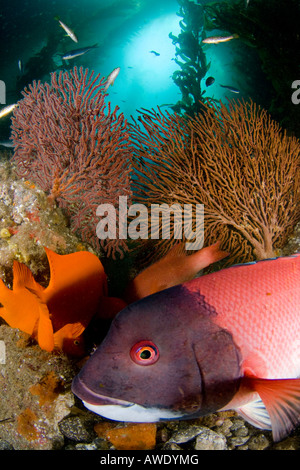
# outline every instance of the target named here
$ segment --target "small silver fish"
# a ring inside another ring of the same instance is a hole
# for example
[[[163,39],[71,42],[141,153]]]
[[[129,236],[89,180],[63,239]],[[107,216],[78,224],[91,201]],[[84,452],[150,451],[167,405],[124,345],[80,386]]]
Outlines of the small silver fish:
[[[236,88],[231,86],[223,85],[220,84],[221,87],[227,89],[231,92],[234,93],[238,93],[236,94],[240,93],[240,90]]]
[[[13,104],[6,106],[0,110],[0,118],[1,118],[5,116],[14,110],[15,107],[19,105],[17,104]]]
[[[3,146],[7,148],[13,148],[14,146],[14,145],[11,141],[7,140],[8,141],[0,141],[0,146]]]
[[[70,60],[82,55],[86,54],[88,52],[92,49],[98,47],[98,46],[96,43],[95,45],[83,48],[72,50],[63,55],[62,58],[64,60]]]
[[[65,31],[67,34],[73,41],[77,43],[78,41],[78,40],[74,32],[64,23],[60,20],[58,20],[60,25]]]
[[[105,86],[104,91],[105,93],[111,84],[111,87],[114,83],[114,82],[120,71],[120,67],[117,67],[110,73],[108,77]]]
[[[217,44],[227,42],[231,40],[240,37],[236,34],[232,34],[234,35],[224,36],[214,36],[208,37],[202,40],[202,43],[209,44]]]
[[[21,73],[23,72],[23,64],[21,59],[19,59],[18,62],[18,68]]]

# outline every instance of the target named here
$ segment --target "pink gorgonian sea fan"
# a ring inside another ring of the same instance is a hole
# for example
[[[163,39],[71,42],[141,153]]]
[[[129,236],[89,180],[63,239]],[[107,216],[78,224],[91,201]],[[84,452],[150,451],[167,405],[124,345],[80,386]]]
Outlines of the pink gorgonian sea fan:
[[[70,220],[70,226],[74,231],[79,233],[83,240],[92,244],[94,248],[99,249],[99,241],[96,235],[96,226],[100,219],[95,214],[98,205],[106,203],[112,204],[117,208],[119,196],[130,196],[130,141],[127,131],[127,123],[122,113],[118,114],[118,106],[112,112],[110,102],[105,103],[104,78],[86,69],[75,67],[71,70],[51,73],[51,83],[34,82],[25,89],[12,118],[12,138],[15,148],[13,159],[18,176],[31,180],[45,191],[64,209]],[[115,256],[117,251],[121,254],[128,249],[124,240],[107,240],[100,242],[107,254]]]

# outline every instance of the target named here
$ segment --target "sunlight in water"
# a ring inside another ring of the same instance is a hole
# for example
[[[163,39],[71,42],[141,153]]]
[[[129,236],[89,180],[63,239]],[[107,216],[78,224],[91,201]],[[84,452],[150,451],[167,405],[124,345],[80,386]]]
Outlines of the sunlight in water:
[[[125,54],[124,61],[132,66],[138,72],[139,84],[147,89],[151,87],[152,92],[167,90],[173,82],[171,76],[174,71],[178,68],[172,59],[175,55],[175,47],[172,43],[172,41],[168,36],[171,31],[176,36],[179,32],[178,16],[175,14],[170,14],[158,18],[145,25],[139,32],[130,42],[125,50]],[[159,56],[150,51],[155,51]]]

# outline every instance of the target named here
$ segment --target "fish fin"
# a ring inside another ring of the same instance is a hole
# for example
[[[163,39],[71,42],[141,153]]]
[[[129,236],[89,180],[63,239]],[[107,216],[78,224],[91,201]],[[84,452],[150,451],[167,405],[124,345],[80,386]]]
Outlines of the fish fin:
[[[220,249],[221,242],[219,239],[217,242],[207,247],[203,248],[199,250],[195,253],[189,256],[188,258],[193,264],[195,269],[197,269],[197,272],[213,263],[217,262],[230,255],[231,254]]]
[[[11,289],[8,288],[5,284],[1,278],[0,280],[0,303],[3,303],[5,302],[6,297],[13,294]],[[2,298],[2,302],[1,301]]]
[[[65,339],[75,339],[81,335],[85,329],[85,326],[83,325],[79,322],[73,324],[69,323],[67,324],[54,333],[54,340],[55,348],[62,349],[63,349],[63,343]]]
[[[38,324],[37,333],[37,340],[40,347],[45,350],[49,352],[53,351],[54,347],[54,341],[53,328],[52,323],[50,319],[49,311],[45,303],[40,303],[39,307],[39,311],[40,315]]]
[[[45,290],[45,296],[51,296],[55,292],[61,291],[73,285],[75,290],[77,285],[83,285],[84,281],[88,283],[97,283],[105,295],[107,291],[107,280],[102,263],[96,255],[86,251],[80,251],[65,255],[60,255],[45,247],[44,246],[50,266],[50,281],[48,286]]]
[[[43,290],[43,287],[38,284],[35,280],[29,268],[24,264],[14,260],[13,265],[13,291],[17,290],[21,288],[28,287],[36,291]]]
[[[247,421],[254,426],[261,429],[266,429],[271,430],[272,428],[270,417],[261,399],[258,399],[240,407],[235,410]]]
[[[296,426],[300,424],[300,378],[290,379],[263,379],[252,377],[245,377],[251,389],[257,392],[262,400],[271,419],[273,438],[275,442],[281,440],[289,434]]]
[[[14,312],[11,311],[11,310],[4,307],[1,307],[0,310],[0,318],[1,318],[10,326],[17,328],[17,324],[15,322],[15,317]],[[5,286],[5,288],[9,289]]]
[[[167,254],[140,273],[129,283],[125,292],[125,300],[129,303],[175,285],[184,283],[192,279],[203,269],[215,262],[220,260],[229,255],[230,253],[220,250],[221,241],[217,241],[215,244],[201,249],[191,255],[187,255],[183,242],[176,243],[168,252]]]
[[[175,244],[168,252],[163,259],[165,260],[171,258],[182,256],[186,258],[187,262],[193,266],[193,271],[197,272],[213,263],[221,260],[231,254],[220,249],[221,241],[217,241],[217,242],[207,247],[199,249],[198,251],[188,256],[185,250],[185,244],[182,242]]]
[[[5,321],[9,325],[13,328],[17,328],[31,335],[37,318],[37,309],[33,308],[35,307],[34,302],[29,300],[23,285],[23,292],[21,291],[17,294],[7,287],[0,278],[0,302],[3,306],[0,310],[0,315]]]
[[[0,318],[2,318],[5,322],[9,324],[7,320],[6,319],[6,318],[9,319],[9,313],[6,308],[2,306],[1,308],[0,306]]]
[[[53,351],[54,347],[54,343],[53,328],[52,323],[50,318],[50,314],[46,303],[42,296],[41,297],[41,293],[29,287],[25,288],[32,293],[37,300],[39,308],[39,317],[36,326],[35,326],[33,335],[41,348],[49,352]]]

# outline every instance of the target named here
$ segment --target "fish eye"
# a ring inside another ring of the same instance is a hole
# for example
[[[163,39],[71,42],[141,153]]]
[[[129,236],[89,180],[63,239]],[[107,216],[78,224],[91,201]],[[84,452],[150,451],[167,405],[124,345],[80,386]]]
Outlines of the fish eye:
[[[159,351],[157,347],[153,342],[144,340],[137,343],[131,348],[130,355],[131,359],[136,363],[140,365],[149,365],[153,364],[158,360],[159,356]]]

